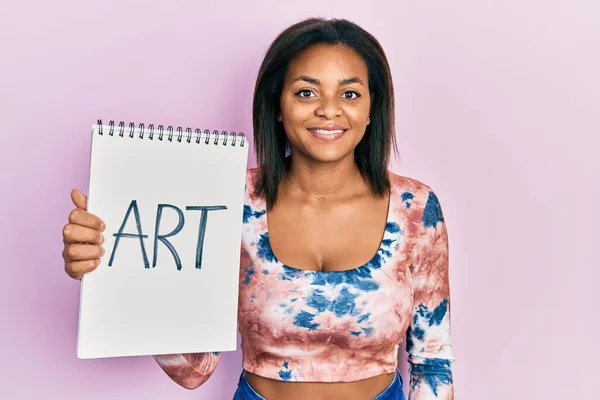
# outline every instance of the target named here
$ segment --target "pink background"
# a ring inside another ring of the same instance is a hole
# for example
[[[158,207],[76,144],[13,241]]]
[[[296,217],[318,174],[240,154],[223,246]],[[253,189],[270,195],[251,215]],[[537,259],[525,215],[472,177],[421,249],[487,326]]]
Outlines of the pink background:
[[[346,17],[362,25],[380,40],[389,58],[396,86],[398,134],[402,160],[394,160],[393,171],[420,179],[435,188],[445,213],[450,235],[456,394],[459,400],[552,399],[594,399],[600,372],[598,261],[600,112],[600,46],[598,1],[373,1],[253,1],[59,1],[2,1],[0,7],[0,188],[2,276],[0,280],[0,399],[224,399],[231,398],[240,371],[241,353],[225,353],[213,377],[197,391],[186,391],[170,381],[150,357],[78,361],[75,355],[79,284],[63,274],[61,231],[70,209],[70,188],[87,188],[90,126],[96,118],[251,132],[251,101],[255,75],[265,49],[281,29],[307,16]]]

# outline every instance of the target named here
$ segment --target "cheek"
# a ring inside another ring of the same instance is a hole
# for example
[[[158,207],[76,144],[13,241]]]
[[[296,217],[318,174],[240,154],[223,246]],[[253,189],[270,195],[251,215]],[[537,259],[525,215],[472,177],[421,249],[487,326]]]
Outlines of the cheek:
[[[310,120],[314,114],[314,107],[310,105],[306,104],[298,103],[284,103],[281,110],[280,117],[280,122],[283,122],[284,127],[294,129],[301,129],[306,121]]]
[[[364,96],[361,100],[360,104],[356,104],[354,107],[349,107],[347,111],[348,115],[351,115],[353,119],[366,122],[366,121],[370,114],[371,108],[371,101],[369,96]]]
[[[366,129],[367,124],[367,120],[369,117],[369,107],[346,107],[344,110],[344,115],[346,120],[355,131],[361,131]]]
[[[369,115],[369,109],[365,107],[350,107],[345,110],[346,117],[351,121],[356,124],[365,124],[367,119]]]

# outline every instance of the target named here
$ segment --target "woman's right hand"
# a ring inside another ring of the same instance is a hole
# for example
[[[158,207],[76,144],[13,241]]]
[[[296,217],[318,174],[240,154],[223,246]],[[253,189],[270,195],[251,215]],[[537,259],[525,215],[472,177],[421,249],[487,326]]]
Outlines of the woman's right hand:
[[[75,207],[70,213],[67,224],[63,227],[63,240],[64,244],[63,257],[65,264],[65,271],[70,277],[80,280],[84,274],[94,270],[100,264],[100,259],[104,254],[104,249],[102,245],[104,242],[104,237],[102,233],[105,228],[105,224],[99,217],[87,212],[87,198],[79,189],[74,189],[71,193],[71,197]]]

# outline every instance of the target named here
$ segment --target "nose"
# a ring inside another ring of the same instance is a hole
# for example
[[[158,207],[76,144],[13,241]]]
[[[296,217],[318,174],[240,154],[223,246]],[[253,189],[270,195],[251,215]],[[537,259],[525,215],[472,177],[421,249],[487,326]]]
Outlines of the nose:
[[[327,119],[332,119],[337,116],[341,115],[341,111],[342,112],[339,100],[336,96],[323,96],[315,111],[316,116],[324,117]]]

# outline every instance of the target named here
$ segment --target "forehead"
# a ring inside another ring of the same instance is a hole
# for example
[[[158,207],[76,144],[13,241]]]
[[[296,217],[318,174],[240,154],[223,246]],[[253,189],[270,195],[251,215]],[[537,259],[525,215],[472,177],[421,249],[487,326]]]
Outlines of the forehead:
[[[300,75],[307,75],[322,80],[329,78],[336,80],[356,76],[361,78],[366,81],[368,75],[368,71],[366,63],[362,57],[353,49],[344,45],[337,45],[320,44],[308,48],[297,55],[289,63],[287,78],[294,79]]]

